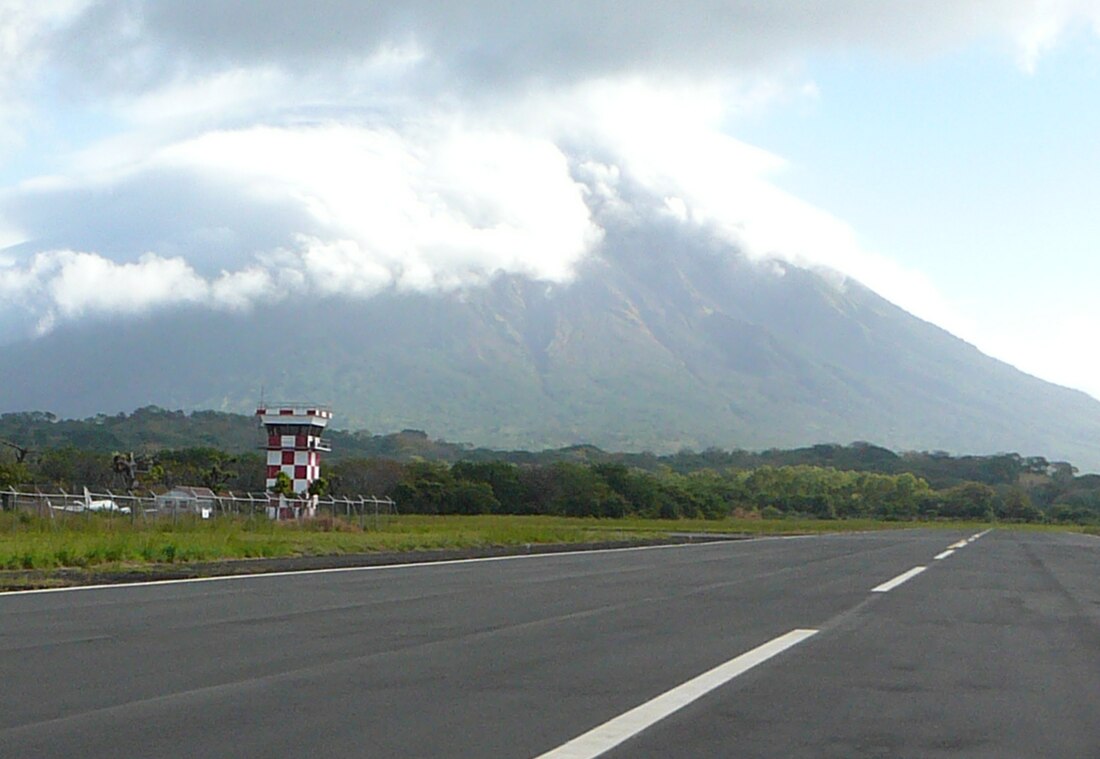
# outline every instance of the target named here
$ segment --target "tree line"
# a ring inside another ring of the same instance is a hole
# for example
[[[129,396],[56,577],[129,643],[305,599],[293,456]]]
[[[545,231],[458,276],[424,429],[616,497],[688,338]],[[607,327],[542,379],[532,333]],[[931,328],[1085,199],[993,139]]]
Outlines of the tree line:
[[[914,472],[882,473],[799,463],[742,468],[728,465],[643,468],[616,461],[559,460],[542,463],[515,463],[507,460],[405,461],[376,457],[343,459],[324,465],[322,491],[335,496],[377,495],[394,497],[402,512],[432,514],[535,514],[602,517],[709,518],[756,515],[767,517],[793,515],[827,519],[866,517],[885,519],[998,519],[1006,521],[1100,523],[1100,476],[1079,476],[1057,467],[1033,465],[1014,476],[988,482],[968,480],[935,486]],[[203,485],[219,492],[263,492],[265,462],[260,452],[232,453],[209,447],[166,450],[141,458],[135,482],[128,482],[118,468],[118,455],[69,447],[47,450],[22,461],[0,453],[0,488],[18,487],[78,491],[81,487],[118,492],[135,487],[139,490],[161,492],[177,485]]]
[[[1019,486],[997,488],[983,483],[969,482],[938,490],[911,473],[881,474],[802,465],[736,470],[701,469],[685,474],[666,469],[656,473],[616,464],[584,464],[561,462],[548,465],[518,465],[505,462],[459,462],[451,466],[437,462],[419,462],[407,465],[390,492],[404,511],[445,514],[509,513],[572,516],[718,519],[731,516],[799,516],[823,519],[872,518],[895,520],[932,519],[1000,520],[1038,522],[1048,518]]]
[[[808,514],[820,517],[947,518],[990,514],[1008,520],[1100,523],[1100,475],[1082,475],[1069,463],[1013,453],[964,457],[940,451],[897,452],[865,442],[755,451],[717,449],[683,450],[670,454],[608,452],[587,444],[540,451],[499,451],[433,439],[421,430],[409,430],[385,435],[329,430],[334,453],[326,457],[324,488],[333,495],[370,494],[395,497],[405,510],[432,513],[522,513],[720,517],[731,513]],[[0,489],[15,486],[123,491],[135,486],[158,491],[178,485],[203,485],[217,491],[260,492],[264,489],[264,462],[255,418],[212,411],[183,412],[148,407],[130,413],[65,421],[45,412],[0,413]],[[118,468],[119,455],[139,465],[127,478]]]

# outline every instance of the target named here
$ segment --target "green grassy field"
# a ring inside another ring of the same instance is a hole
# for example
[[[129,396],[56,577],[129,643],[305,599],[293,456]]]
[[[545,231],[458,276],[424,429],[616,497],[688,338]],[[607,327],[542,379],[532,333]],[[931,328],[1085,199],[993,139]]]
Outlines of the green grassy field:
[[[737,519],[699,520],[591,519],[531,516],[401,516],[385,518],[376,526],[320,519],[300,524],[225,518],[208,521],[185,519],[175,522],[132,523],[117,517],[109,519],[100,515],[47,519],[26,515],[0,514],[0,570],[46,570],[62,568],[113,568],[232,559],[327,555],[367,552],[460,549],[554,543],[582,543],[660,538],[673,533],[708,533],[770,535],[890,529],[924,525],[952,529],[985,528],[983,524],[885,522],[870,520]]]

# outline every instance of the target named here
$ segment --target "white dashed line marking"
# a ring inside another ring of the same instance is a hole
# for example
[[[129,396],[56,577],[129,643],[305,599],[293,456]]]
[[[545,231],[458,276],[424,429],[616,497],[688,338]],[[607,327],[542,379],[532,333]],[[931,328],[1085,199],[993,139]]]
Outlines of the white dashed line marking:
[[[912,578],[925,571],[927,567],[923,566],[917,566],[888,581],[881,584],[873,588],[871,592],[888,592]]]
[[[550,751],[541,755],[536,759],[592,759],[608,751],[745,672],[816,634],[816,629],[795,629],[724,663],[668,691]]]
[[[952,555],[955,551],[952,549],[948,549],[938,554],[933,558],[936,560],[941,560],[946,558]]]

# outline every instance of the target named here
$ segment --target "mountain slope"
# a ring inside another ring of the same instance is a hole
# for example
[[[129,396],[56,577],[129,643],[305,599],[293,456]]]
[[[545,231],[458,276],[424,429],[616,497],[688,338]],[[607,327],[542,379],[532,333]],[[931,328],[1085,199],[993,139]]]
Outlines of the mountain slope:
[[[145,405],[249,411],[260,396],[316,399],[334,404],[340,425],[383,432],[412,427],[449,439],[502,448],[556,446],[586,441],[611,449],[669,451],[685,446],[764,447],[865,439],[895,448],[984,453],[1009,450],[1067,459],[1085,468],[1100,469],[1100,401],[1030,377],[903,311],[856,283],[790,265],[751,262],[717,243],[672,224],[636,223],[610,228],[600,256],[586,263],[573,284],[552,286],[504,275],[485,288],[447,295],[385,293],[365,301],[293,299],[244,315],[195,310],[166,312],[144,320],[91,321],[63,327],[43,338],[0,348],[0,411],[43,409],[67,416],[127,410]]]

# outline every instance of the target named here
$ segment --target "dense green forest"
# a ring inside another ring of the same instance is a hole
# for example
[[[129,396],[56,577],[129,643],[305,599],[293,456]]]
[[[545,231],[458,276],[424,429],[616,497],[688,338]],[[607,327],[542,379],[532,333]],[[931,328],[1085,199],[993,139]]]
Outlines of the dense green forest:
[[[953,456],[943,452],[895,452],[867,443],[762,451],[687,450],[665,456],[643,453],[610,453],[588,445],[536,452],[489,450],[434,440],[419,430],[383,435],[333,430],[329,435],[334,449],[323,470],[329,492],[335,495],[392,495],[404,513],[500,513],[590,516],[724,517],[730,515],[808,515],[826,519],[865,516],[893,519],[954,518],[1100,523],[1100,475],[1079,475],[1071,464],[1009,453],[986,456]],[[134,453],[143,463],[136,488],[157,491],[176,485],[205,485],[220,491],[261,492],[264,470],[259,427],[251,417],[215,412],[182,413],[152,407],[125,414],[64,421],[39,412],[0,415],[0,487],[125,489],[127,484],[114,462],[115,453]]]

